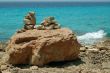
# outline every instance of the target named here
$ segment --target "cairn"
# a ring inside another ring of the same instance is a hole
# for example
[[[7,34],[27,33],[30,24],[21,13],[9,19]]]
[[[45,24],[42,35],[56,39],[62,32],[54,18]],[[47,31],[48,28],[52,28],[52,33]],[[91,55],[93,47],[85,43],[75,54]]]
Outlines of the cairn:
[[[17,33],[21,33],[27,31],[25,30],[30,30],[34,29],[35,25],[36,25],[36,21],[35,12],[30,12],[25,16],[24,21],[24,28],[20,30],[17,31]]]
[[[35,12],[30,12],[25,16],[24,21],[24,28],[20,30],[17,31],[17,33],[21,33],[27,31],[25,30],[30,30],[35,29],[36,21]],[[60,29],[60,27],[58,23],[56,21],[54,17],[47,17],[49,18],[45,18],[43,22],[41,22],[41,24],[36,28],[39,30],[47,30]]]
[[[58,23],[56,22],[54,17],[50,17],[46,18],[42,23],[41,21],[41,25],[38,27],[37,28],[37,29],[42,30],[46,30],[59,29],[60,27]]]
[[[34,29],[36,22],[35,12],[30,12],[25,16],[24,21],[24,25],[25,23],[24,28],[25,29],[27,30]]]

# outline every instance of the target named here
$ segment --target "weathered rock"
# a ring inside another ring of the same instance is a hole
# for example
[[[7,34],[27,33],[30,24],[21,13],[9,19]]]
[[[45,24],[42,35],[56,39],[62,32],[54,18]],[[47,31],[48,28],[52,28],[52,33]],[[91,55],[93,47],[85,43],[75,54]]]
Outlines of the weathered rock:
[[[7,65],[1,65],[0,69],[2,70],[6,70],[8,68]]]
[[[5,49],[7,45],[7,43],[5,42],[0,42],[0,53],[2,50],[2,53]]]
[[[99,49],[95,48],[91,49],[86,50],[88,51],[93,52],[99,52]]]
[[[30,12],[25,16],[24,21],[24,25],[25,23],[24,28],[24,29],[28,30],[29,29],[34,29],[34,27],[36,23],[36,19],[35,14],[34,12]]]
[[[64,61],[73,60],[77,58],[78,58],[78,53],[79,55],[80,50],[79,50],[81,45],[78,42],[75,35],[74,34],[71,30],[64,28],[60,29],[52,30],[35,30],[37,29],[32,30],[28,30],[25,32],[21,33],[17,33],[11,38],[10,42],[7,47],[6,50],[6,51],[9,56],[8,63],[15,64],[27,64],[38,65],[42,65],[46,64],[50,62],[57,61]]]
[[[5,53],[6,52],[0,52],[0,60],[2,58]]]
[[[106,69],[110,69],[110,62],[105,62],[107,63],[102,63],[102,68]]]
[[[8,71],[7,71],[3,71],[0,73],[12,73]]]
[[[100,42],[96,44],[96,47],[100,50],[110,50],[110,39],[106,39],[106,40]]]
[[[59,29],[60,27],[58,23],[56,22],[54,17],[49,17],[47,18],[42,22],[40,26],[37,27],[37,29],[42,30],[46,30]]]
[[[85,52],[86,51],[86,47],[81,47],[80,50],[81,52]]]
[[[38,70],[38,66],[33,66],[29,68],[31,69],[29,70]]]

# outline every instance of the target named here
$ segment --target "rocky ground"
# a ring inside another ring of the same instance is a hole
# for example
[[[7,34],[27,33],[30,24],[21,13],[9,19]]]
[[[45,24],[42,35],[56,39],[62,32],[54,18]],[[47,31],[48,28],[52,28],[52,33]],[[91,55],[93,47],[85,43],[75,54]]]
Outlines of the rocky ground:
[[[108,39],[107,41],[99,43],[95,45],[91,46],[84,46],[79,50],[81,51],[79,57],[79,59],[73,61],[63,62],[54,62],[41,67],[36,66],[24,65],[20,65],[14,66],[5,64],[1,65],[1,71],[0,73],[110,73],[110,42]],[[0,51],[0,60],[3,55],[4,53],[2,48]]]

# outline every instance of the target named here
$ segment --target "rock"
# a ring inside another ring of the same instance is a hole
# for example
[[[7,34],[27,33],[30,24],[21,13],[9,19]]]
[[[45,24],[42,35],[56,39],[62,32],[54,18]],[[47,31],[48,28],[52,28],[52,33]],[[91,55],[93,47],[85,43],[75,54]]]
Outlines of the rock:
[[[80,52],[85,52],[86,51],[86,47],[81,47],[80,50]]]
[[[0,51],[3,51],[3,49],[2,48],[0,48]],[[1,47],[1,46],[0,46]]]
[[[4,44],[0,43],[0,51],[3,51],[3,45]]]
[[[7,65],[1,65],[0,69],[2,70],[6,70],[8,68]]]
[[[110,62],[105,62],[107,63],[102,63],[102,68],[105,69],[110,69]]]
[[[17,72],[15,73],[39,73],[37,72],[32,72],[31,70],[27,69],[22,69]]]
[[[62,29],[50,30],[35,30],[37,29],[31,30],[27,30],[26,32],[20,33],[16,33],[11,39],[6,49],[6,53],[9,55],[9,59],[7,61],[8,63],[16,65],[17,64],[24,64],[39,65],[43,65],[51,62],[64,61],[74,60],[74,59],[78,58],[78,57],[80,50],[79,50],[81,45],[79,44],[75,35],[71,30],[64,28],[60,28]]]
[[[38,66],[33,66],[29,68],[32,70],[38,70]]]
[[[5,42],[0,42],[0,53],[2,50],[2,53],[5,49],[7,45],[7,43]]]
[[[0,52],[0,60],[2,58],[5,52]]]
[[[60,27],[58,23],[56,22],[54,17],[49,17],[45,19],[41,24],[41,26],[37,27],[37,29],[42,30],[46,30],[59,29]]]
[[[94,52],[99,52],[99,49],[94,48],[92,49],[87,49],[87,51]]]
[[[18,30],[17,33],[21,33],[26,31],[26,29],[20,29],[22,30]]]
[[[22,73],[18,71],[22,70],[21,69],[16,67],[10,70],[11,72],[12,73]]]
[[[7,71],[3,71],[0,73],[12,73],[8,71]]]
[[[34,29],[34,27],[36,23],[36,21],[35,12],[30,12],[25,16],[24,21],[25,26],[24,24],[24,29],[29,30],[30,29]]]
[[[110,39],[106,39],[106,40],[100,42],[96,44],[96,47],[100,50],[110,50]]]
[[[99,50],[108,50],[108,48],[104,47],[98,47]]]

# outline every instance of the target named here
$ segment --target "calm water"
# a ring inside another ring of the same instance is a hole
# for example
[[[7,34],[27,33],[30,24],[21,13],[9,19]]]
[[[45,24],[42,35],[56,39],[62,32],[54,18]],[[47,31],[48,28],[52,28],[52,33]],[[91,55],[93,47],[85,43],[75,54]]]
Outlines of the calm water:
[[[8,39],[14,34],[16,30],[21,29],[23,26],[23,19],[27,12],[30,11],[35,11],[36,13],[37,20],[37,24],[38,24],[46,17],[50,16],[54,16],[56,18],[57,22],[61,24],[62,27],[67,27],[73,30],[77,34],[78,38],[82,39],[89,38],[91,37],[92,39],[95,38],[101,38],[105,36],[110,36],[110,3],[68,3],[59,3],[55,2],[57,3],[0,3],[0,40],[4,40]],[[94,36],[96,37],[93,37]]]

